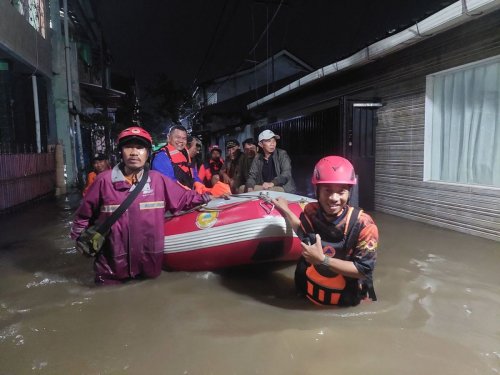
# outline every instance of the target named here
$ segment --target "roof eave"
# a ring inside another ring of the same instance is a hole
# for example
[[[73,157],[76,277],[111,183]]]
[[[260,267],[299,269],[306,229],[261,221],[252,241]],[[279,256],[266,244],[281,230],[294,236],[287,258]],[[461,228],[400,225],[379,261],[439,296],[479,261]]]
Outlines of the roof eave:
[[[462,0],[456,2],[402,31],[368,46],[348,57],[344,59],[325,66],[311,73],[306,75],[274,92],[263,97],[247,105],[247,109],[250,110],[290,93],[302,87],[317,83],[327,78],[340,72],[367,64],[373,61],[419,42],[424,39],[435,35],[458,25],[466,23],[473,17],[486,14],[500,8],[500,0]]]

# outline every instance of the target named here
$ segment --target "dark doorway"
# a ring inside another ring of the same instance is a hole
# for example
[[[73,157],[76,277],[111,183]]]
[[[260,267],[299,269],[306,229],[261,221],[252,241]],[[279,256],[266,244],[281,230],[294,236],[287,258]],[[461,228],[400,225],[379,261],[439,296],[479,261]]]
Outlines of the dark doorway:
[[[344,101],[344,122],[346,129],[345,149],[344,156],[352,162],[358,176],[358,184],[357,188],[358,196],[358,205],[365,210],[370,211],[374,209],[375,157],[375,131],[377,118],[376,111],[381,105],[380,103],[348,99]]]
[[[316,196],[311,183],[311,179],[314,166],[322,157],[335,154],[340,155],[343,151],[343,131],[340,119],[340,109],[338,105],[333,107],[307,115],[289,119],[269,124],[256,130],[255,138],[257,139],[258,134],[265,129],[270,129],[281,137],[278,143],[278,147],[286,150],[290,156],[292,163],[292,173],[297,186],[297,194],[312,197]]]

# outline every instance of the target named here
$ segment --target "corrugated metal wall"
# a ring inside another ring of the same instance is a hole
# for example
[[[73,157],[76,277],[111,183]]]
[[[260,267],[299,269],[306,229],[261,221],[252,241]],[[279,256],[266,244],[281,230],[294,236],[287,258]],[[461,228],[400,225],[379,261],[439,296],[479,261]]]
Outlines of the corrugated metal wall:
[[[426,182],[423,181],[425,110],[425,78],[428,74],[500,54],[500,14],[498,12],[438,37],[421,46],[417,45],[408,51],[404,51],[393,58],[387,59],[387,63],[397,68],[380,75],[375,89],[376,95],[382,99],[385,106],[378,110],[378,124],[376,138],[376,164],[375,205],[377,210],[500,241],[500,189],[494,189]]]
[[[0,213],[4,212],[11,208],[54,192],[56,180],[55,163],[55,153],[40,153],[38,154],[0,154]]]

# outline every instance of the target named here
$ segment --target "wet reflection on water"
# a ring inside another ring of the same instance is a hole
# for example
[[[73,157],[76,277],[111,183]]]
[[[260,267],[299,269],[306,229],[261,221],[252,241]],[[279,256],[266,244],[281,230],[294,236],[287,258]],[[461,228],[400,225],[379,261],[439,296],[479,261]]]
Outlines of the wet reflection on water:
[[[363,371],[373,374],[498,374],[500,370],[500,244],[482,239],[382,214],[373,214],[381,233],[381,247],[375,283],[379,301],[345,309],[318,308],[296,297],[293,287],[293,265],[288,264],[254,268],[235,269],[221,273],[164,273],[157,279],[108,288],[94,288],[91,261],[80,256],[67,236],[73,211],[68,202],[41,204],[22,213],[0,218],[0,271],[2,275],[0,290],[0,374],[122,374],[359,374]]]

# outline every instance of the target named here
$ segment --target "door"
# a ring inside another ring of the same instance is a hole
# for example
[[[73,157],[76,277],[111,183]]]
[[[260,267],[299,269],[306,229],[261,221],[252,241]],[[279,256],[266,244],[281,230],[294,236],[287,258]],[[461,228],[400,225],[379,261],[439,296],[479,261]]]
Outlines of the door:
[[[349,99],[344,101],[344,120],[345,130],[344,155],[352,162],[358,177],[358,184],[355,193],[358,202],[352,202],[365,210],[370,211],[374,209],[375,171],[375,133],[377,117],[376,114],[377,109],[382,106],[380,103]]]

